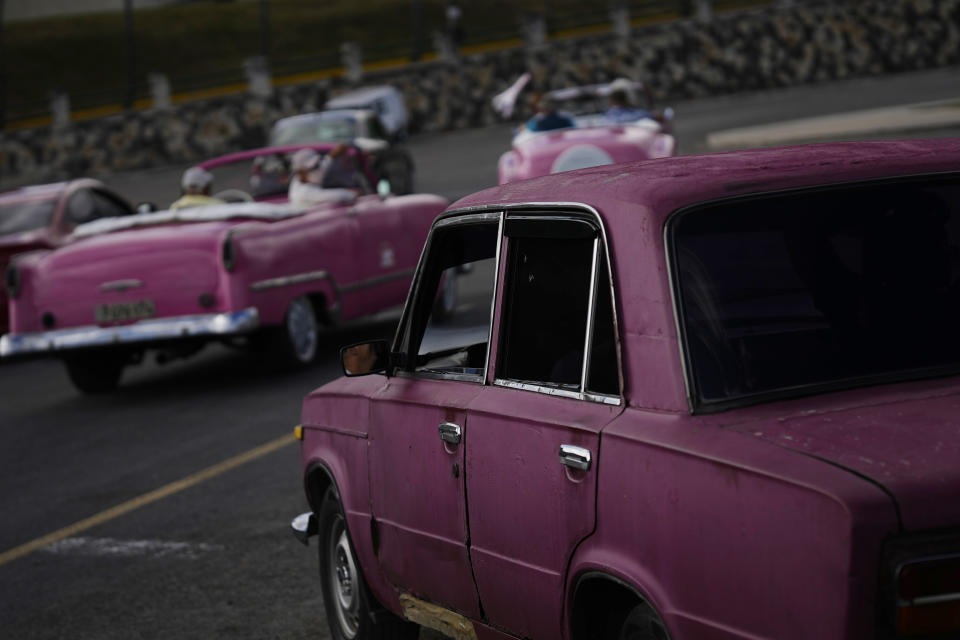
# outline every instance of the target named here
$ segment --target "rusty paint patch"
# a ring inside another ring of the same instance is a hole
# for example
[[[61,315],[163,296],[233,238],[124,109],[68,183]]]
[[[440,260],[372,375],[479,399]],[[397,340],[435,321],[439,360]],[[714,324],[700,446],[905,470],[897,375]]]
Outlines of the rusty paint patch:
[[[406,593],[401,593],[399,598],[403,611],[404,617],[413,622],[437,631],[455,640],[477,640],[477,636],[472,623],[464,616],[439,606],[418,599]]]

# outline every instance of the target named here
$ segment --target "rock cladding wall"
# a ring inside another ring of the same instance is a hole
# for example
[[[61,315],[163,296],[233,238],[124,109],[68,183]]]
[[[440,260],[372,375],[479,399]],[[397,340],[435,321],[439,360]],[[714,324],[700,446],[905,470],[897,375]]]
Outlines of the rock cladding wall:
[[[482,126],[498,122],[489,100],[525,71],[532,72],[532,90],[606,81],[621,76],[644,80],[658,100],[674,100],[945,66],[960,63],[960,0],[850,0],[846,2],[805,3],[785,8],[776,6],[714,17],[709,23],[688,20],[635,29],[625,41],[608,34],[556,41],[536,50],[517,48],[470,56],[453,63],[427,63],[365,77],[365,84],[390,83],[404,91],[412,117],[412,131],[440,131]],[[276,89],[270,99],[239,95],[73,123],[67,127],[5,132],[0,140],[0,176],[7,182],[35,182],[189,162],[264,144],[271,123],[278,118],[319,109],[328,96],[349,88],[341,78],[318,83]],[[522,105],[516,118],[529,116]]]

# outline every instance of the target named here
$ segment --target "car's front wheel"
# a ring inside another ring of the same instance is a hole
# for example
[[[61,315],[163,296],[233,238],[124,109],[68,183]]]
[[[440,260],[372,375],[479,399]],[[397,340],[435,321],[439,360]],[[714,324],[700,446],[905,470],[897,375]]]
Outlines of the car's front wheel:
[[[105,353],[101,352],[70,356],[63,360],[69,377],[74,386],[80,391],[86,394],[94,394],[105,393],[113,390],[117,387],[124,367],[128,363],[126,354]]]
[[[359,565],[354,554],[343,511],[335,491],[331,487],[325,495],[318,515],[320,569],[322,593],[329,626],[334,640],[385,640],[389,639],[412,640],[419,634],[419,627],[396,616],[382,608],[368,591]]]

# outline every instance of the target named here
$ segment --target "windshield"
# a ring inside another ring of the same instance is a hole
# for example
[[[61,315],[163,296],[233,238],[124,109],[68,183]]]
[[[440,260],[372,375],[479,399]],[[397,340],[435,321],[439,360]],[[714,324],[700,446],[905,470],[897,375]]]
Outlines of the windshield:
[[[685,349],[697,403],[702,406],[755,395],[811,392],[814,387],[843,386],[908,378],[960,370],[960,179],[920,182],[875,184],[711,206],[683,214],[672,224],[674,260]]]
[[[271,136],[270,145],[277,146],[347,141],[351,140],[357,136],[356,124],[352,118],[341,117],[333,118],[314,119],[285,123],[275,128]]]
[[[8,205],[0,205],[0,236],[13,234],[45,227],[51,222],[56,205],[57,200],[46,200],[12,204]]]

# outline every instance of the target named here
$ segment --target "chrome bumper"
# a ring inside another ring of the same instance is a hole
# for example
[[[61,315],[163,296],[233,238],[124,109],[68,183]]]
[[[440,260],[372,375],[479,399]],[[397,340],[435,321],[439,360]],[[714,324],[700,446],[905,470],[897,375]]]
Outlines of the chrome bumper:
[[[141,320],[133,324],[111,327],[89,326],[22,334],[8,334],[0,337],[0,354],[2,358],[64,351],[83,348],[104,347],[125,344],[168,340],[193,337],[214,337],[246,333],[259,327],[258,309],[251,307],[237,312],[205,314]]]
[[[299,515],[291,522],[291,530],[296,539],[305,545],[309,545],[309,538],[318,533],[318,525],[315,514],[311,512],[307,512]]]

